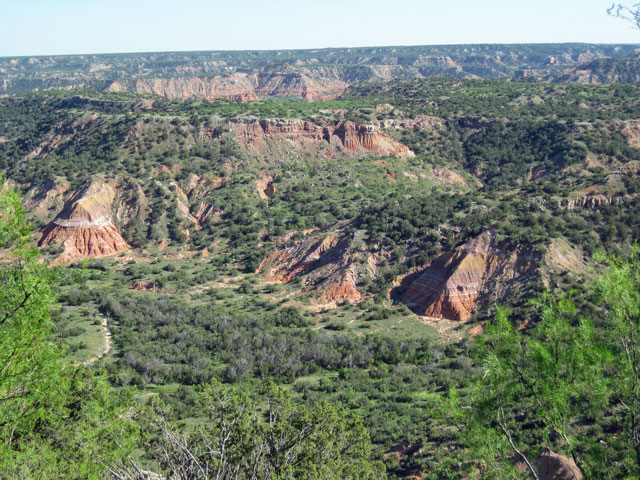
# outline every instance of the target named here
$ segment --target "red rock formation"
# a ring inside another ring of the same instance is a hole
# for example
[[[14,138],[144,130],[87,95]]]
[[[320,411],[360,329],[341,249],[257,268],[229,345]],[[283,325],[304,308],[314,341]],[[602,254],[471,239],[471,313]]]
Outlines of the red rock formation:
[[[435,177],[439,180],[445,183],[455,185],[465,186],[468,184],[463,177],[455,172],[445,167],[432,167],[432,172]]]
[[[246,101],[258,100],[260,96],[298,96],[308,101],[325,100],[331,100],[344,91],[348,87],[347,83],[332,77],[320,77],[316,80],[302,73],[290,72],[292,73],[262,73],[248,74],[238,73],[205,77],[191,76],[180,76],[165,78],[139,78],[134,81],[128,80],[114,81],[107,87],[107,91],[132,91],[137,93],[158,95],[170,99],[181,99],[198,98],[211,99],[222,98]]]
[[[259,150],[265,146],[268,141],[280,141],[284,140],[296,144],[312,146],[322,146],[322,143],[344,148],[348,152],[360,154],[391,155],[399,157],[413,157],[413,153],[409,148],[380,131],[378,127],[371,125],[358,125],[352,122],[342,122],[334,127],[322,127],[311,122],[300,120],[265,119],[259,120],[239,120],[232,120],[236,140],[255,149]]]
[[[362,296],[356,287],[357,280],[357,276],[353,269],[349,268],[342,277],[339,282],[334,283],[327,287],[320,297],[320,302],[327,303],[333,302],[340,303],[347,301],[357,302],[361,300]]]
[[[420,315],[461,321],[465,321],[470,318],[484,278],[488,267],[488,241],[481,236],[464,246],[444,255],[435,260],[409,287],[402,296],[402,301]]]
[[[308,101],[329,100],[333,99],[347,88],[347,83],[336,79],[319,77],[316,81],[305,74],[297,73],[288,73],[284,74],[261,75],[258,80],[259,84],[256,89],[256,93],[260,96],[298,96]]]
[[[42,247],[53,244],[60,244],[63,248],[63,252],[53,264],[67,263],[89,257],[96,258],[114,254],[131,248],[121,236],[111,218],[111,205],[115,196],[115,192],[109,185],[99,182],[93,182],[86,188],[78,192],[66,203],[64,208],[56,218],[42,230],[42,235],[39,245]]]
[[[286,283],[290,281],[295,277],[303,274],[317,266],[319,261],[323,255],[337,245],[339,239],[333,234],[327,234],[322,240],[312,239],[304,239],[291,245],[277,249],[263,260],[256,271],[265,274],[268,279]]]
[[[340,140],[345,149],[352,151],[362,150],[380,155],[394,155],[400,157],[411,157],[415,155],[406,146],[381,133],[378,128],[372,125],[358,125],[349,121],[345,121],[338,124],[333,131],[333,135],[337,136]]]
[[[307,121],[286,119],[264,119],[251,121],[241,120],[233,120],[235,135],[237,140],[248,144],[258,149],[262,146],[267,139],[282,139],[297,143],[302,143],[306,141],[315,142],[320,142],[324,139],[323,129],[319,126]]]
[[[424,270],[407,277],[405,283],[408,287],[401,296],[401,300],[419,315],[458,321],[465,321],[470,318],[478,300],[489,282],[503,281],[507,283],[514,282],[522,276],[529,273],[534,266],[531,257],[515,253],[510,255],[496,249],[491,233],[485,233],[436,259]],[[498,290],[494,286],[491,290]]]
[[[307,290],[312,290],[320,292],[319,301],[323,303],[341,303],[345,301],[358,302],[363,297],[356,287],[358,276],[358,268],[355,261],[359,253],[353,251],[348,239],[340,232],[333,232],[320,236],[316,235],[302,239],[287,246],[278,248],[263,260],[257,270],[268,281],[275,281],[287,283],[297,277],[304,277],[303,284],[307,286]]]
[[[159,291],[159,287],[155,284],[153,282],[147,281],[134,281],[131,287],[135,290],[145,290],[152,291],[156,292]]]

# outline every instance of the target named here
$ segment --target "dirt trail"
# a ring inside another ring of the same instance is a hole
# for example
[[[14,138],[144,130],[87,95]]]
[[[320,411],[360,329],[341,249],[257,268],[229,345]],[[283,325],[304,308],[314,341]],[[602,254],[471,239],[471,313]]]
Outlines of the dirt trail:
[[[110,330],[108,326],[108,321],[106,317],[102,316],[101,328],[103,332],[105,340],[105,344],[104,348],[102,352],[81,363],[84,365],[88,365],[94,363],[105,355],[111,350],[112,346],[112,335]]]

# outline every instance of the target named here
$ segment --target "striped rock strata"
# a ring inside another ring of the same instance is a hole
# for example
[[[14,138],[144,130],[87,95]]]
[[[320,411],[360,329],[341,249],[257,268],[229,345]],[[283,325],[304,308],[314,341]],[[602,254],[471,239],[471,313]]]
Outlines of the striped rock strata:
[[[488,289],[493,292],[504,291],[517,287],[519,281],[524,280],[536,269],[532,256],[519,253],[505,253],[495,245],[492,233],[484,233],[463,245],[439,257],[424,269],[407,278],[404,283],[407,287],[399,299],[419,315],[458,321],[465,321],[470,318],[479,299]],[[497,284],[502,284],[505,288],[498,288]]]
[[[43,228],[39,246],[43,247],[54,244],[62,245],[63,251],[53,264],[69,263],[86,258],[96,258],[111,255],[131,248],[120,234],[112,220],[111,211],[111,206],[115,196],[115,192],[112,187],[102,182],[94,181],[87,187],[77,192],[67,201],[63,209],[52,222]]]
[[[340,122],[333,126],[320,126],[308,121],[289,119],[265,119],[257,120],[235,119],[232,122],[236,140],[259,150],[265,146],[268,140],[278,140],[296,144],[305,144],[309,146],[319,145],[341,148],[349,153],[360,154],[389,155],[399,157],[412,157],[416,155],[406,146],[382,132],[376,125],[360,125],[350,121]]]

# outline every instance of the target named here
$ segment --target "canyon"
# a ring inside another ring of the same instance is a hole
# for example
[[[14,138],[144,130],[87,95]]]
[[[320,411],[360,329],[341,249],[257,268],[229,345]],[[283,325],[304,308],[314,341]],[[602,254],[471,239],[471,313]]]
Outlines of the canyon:
[[[0,94],[11,94],[50,89],[84,89],[157,95],[169,99],[228,99],[246,101],[272,97],[297,97],[308,101],[329,100],[342,93],[349,85],[365,82],[388,82],[393,80],[424,78],[435,76],[462,78],[507,78],[518,74],[558,81],[589,81],[595,83],[606,81],[634,81],[624,67],[609,67],[606,58],[617,58],[636,54],[639,50],[633,45],[559,44],[525,45],[468,45],[338,48],[314,50],[178,52],[0,58]]]

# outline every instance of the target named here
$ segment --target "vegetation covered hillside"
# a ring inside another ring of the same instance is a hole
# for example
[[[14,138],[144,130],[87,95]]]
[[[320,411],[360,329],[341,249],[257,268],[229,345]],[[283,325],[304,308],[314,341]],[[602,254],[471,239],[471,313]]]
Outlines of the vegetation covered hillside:
[[[390,478],[519,478],[528,467],[506,440],[505,429],[522,454],[533,461],[545,446],[574,459],[585,474],[619,479],[637,472],[624,422],[615,423],[621,407],[615,376],[601,377],[601,395],[565,396],[552,405],[542,402],[550,391],[528,388],[528,378],[542,379],[550,367],[543,362],[556,328],[576,364],[557,375],[584,389],[588,379],[575,373],[589,361],[607,372],[620,346],[605,335],[600,359],[587,359],[569,337],[597,340],[579,325],[611,333],[618,314],[615,304],[595,300],[593,280],[608,262],[598,252],[628,258],[640,228],[640,97],[637,84],[588,85],[440,78],[357,84],[333,100],[310,103],[275,99],[246,102],[223,99],[174,100],[125,92],[55,91],[14,95],[0,99],[0,169],[21,194],[39,244],[56,277],[53,334],[72,362],[87,362],[107,374],[112,389],[137,388],[137,399],[159,416],[142,428],[151,432],[151,446],[131,459],[145,470],[169,472],[173,461],[193,468],[215,461],[199,450],[189,460],[168,455],[177,446],[160,443],[162,438],[178,438],[197,449],[199,434],[215,436],[226,426],[216,423],[225,394],[246,429],[235,433],[236,459],[263,454],[271,434],[293,435],[327,418],[296,452],[306,470],[287,470],[277,450],[258,478],[329,478],[327,471],[346,472],[342,478],[378,478],[384,468]],[[336,432],[336,449],[351,449],[352,463],[328,453],[314,477],[312,454],[327,437],[326,428]],[[545,311],[569,294],[572,309],[560,327]],[[523,374],[522,388],[508,391],[509,367]],[[489,371],[496,390],[484,393],[476,384]],[[267,422],[270,405],[287,414]],[[510,308],[495,325],[496,303]],[[105,355],[104,318],[113,343]],[[486,363],[497,350],[508,365]],[[556,297],[536,303],[546,290]]]

